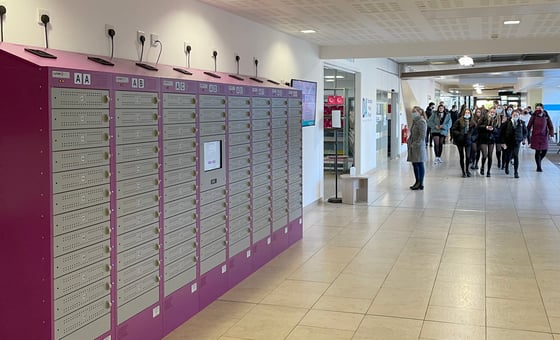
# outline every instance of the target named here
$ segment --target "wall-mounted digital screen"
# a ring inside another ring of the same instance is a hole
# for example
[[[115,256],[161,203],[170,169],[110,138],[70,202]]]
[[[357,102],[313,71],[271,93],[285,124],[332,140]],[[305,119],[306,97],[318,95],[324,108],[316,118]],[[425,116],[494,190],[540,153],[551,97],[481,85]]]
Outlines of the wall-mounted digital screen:
[[[291,86],[302,91],[302,126],[314,126],[316,119],[316,113],[317,83],[315,82],[295,79],[291,79]]]
[[[204,171],[209,171],[222,168],[222,140],[215,141],[205,142],[203,150],[204,150],[203,158],[204,164]]]

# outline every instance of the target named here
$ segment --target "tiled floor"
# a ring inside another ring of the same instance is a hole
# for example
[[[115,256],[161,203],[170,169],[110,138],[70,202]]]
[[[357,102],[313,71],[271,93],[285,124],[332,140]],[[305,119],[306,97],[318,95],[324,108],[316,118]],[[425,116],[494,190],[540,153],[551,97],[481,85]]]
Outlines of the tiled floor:
[[[306,339],[365,339],[398,340],[417,339],[560,340],[560,169],[545,160],[543,173],[535,172],[532,150],[522,150],[521,179],[515,179],[494,167],[491,179],[475,174],[473,178],[460,178],[455,146],[445,145],[443,165],[435,166],[428,162],[424,191],[411,191],[408,187],[413,181],[410,165],[403,160],[392,161],[374,173],[374,202],[370,205],[337,205],[322,203],[306,211],[304,219],[304,238],[169,335],[166,340],[191,339]]]

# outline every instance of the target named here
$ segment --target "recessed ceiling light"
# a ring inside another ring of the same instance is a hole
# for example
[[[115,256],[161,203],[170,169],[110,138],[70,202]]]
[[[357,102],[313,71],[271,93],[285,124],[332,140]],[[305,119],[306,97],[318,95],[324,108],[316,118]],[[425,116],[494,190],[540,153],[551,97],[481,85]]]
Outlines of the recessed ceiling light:
[[[508,21],[504,21],[503,24],[506,25],[515,25],[520,24],[520,20],[506,20]]]
[[[308,30],[302,30],[299,32],[306,34],[316,33],[316,31],[311,29],[306,29]]]

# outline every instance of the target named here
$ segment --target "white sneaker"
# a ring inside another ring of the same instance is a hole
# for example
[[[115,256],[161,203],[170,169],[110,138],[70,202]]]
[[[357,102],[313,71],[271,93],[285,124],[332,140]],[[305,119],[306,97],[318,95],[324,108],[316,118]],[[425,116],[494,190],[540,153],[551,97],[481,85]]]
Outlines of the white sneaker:
[[[442,157],[437,157],[438,164],[439,163],[443,163],[442,159],[440,158]]]

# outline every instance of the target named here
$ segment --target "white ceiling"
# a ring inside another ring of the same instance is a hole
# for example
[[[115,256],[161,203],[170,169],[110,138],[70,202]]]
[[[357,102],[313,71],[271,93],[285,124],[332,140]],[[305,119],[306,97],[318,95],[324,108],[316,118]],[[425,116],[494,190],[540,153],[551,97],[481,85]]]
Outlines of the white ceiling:
[[[469,79],[491,78],[494,82],[491,86],[516,86],[522,91],[519,78],[523,76],[521,72],[531,68],[525,65],[537,63],[523,58],[510,58],[506,61],[492,61],[492,56],[506,54],[513,57],[524,54],[537,55],[543,53],[553,54],[553,59],[537,62],[550,64],[554,68],[557,61],[554,55],[560,53],[560,0],[345,0],[200,0],[200,1],[318,45],[321,59],[364,58],[390,58],[402,64],[402,72],[434,71],[459,68],[454,61],[465,54],[482,59],[486,56],[487,61],[475,63],[475,67],[498,67],[492,74],[454,75],[445,74],[438,82],[455,86],[469,83]],[[532,87],[560,85],[560,76],[557,71],[540,70],[541,81],[524,82]],[[519,65],[519,71],[500,72],[499,66]],[[521,20],[520,25],[503,25],[504,20]],[[300,30],[312,29],[318,32],[304,35]],[[436,71],[428,77],[438,77]]]

